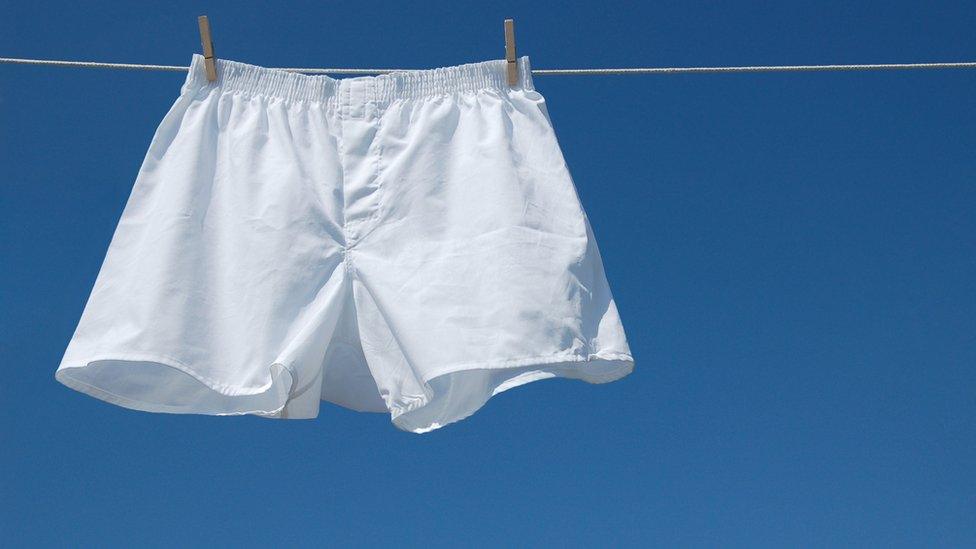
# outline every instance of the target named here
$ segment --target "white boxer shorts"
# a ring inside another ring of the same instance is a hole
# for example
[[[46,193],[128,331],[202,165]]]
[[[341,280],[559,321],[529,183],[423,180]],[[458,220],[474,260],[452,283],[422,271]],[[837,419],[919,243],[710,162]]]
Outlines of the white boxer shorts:
[[[631,373],[633,362],[595,241],[551,125],[544,98],[533,88],[528,57],[519,59],[520,82],[512,88],[506,84],[504,60],[348,79],[304,75],[224,60],[217,61],[218,82],[207,82],[202,56],[196,55],[180,95],[157,129],[79,323],[55,376],[66,386],[117,405],[152,412],[304,418],[317,417],[321,399],[360,411],[389,412],[397,428],[421,433],[467,417],[500,392],[536,380],[563,376],[600,384]]]

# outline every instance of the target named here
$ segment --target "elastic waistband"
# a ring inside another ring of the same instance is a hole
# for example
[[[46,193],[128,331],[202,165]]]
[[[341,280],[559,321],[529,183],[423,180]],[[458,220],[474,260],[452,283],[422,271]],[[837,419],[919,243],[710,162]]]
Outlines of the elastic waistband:
[[[309,75],[221,59],[216,60],[217,79],[214,83],[207,80],[203,55],[194,54],[184,89],[214,87],[256,95],[268,96],[297,101],[327,101],[341,96],[347,101],[387,103],[397,99],[419,98],[436,95],[494,90],[503,91],[513,89],[534,90],[529,59],[526,55],[518,59],[519,80],[514,87],[507,85],[506,60],[494,60],[426,70],[403,70],[380,75],[336,79],[325,75]]]

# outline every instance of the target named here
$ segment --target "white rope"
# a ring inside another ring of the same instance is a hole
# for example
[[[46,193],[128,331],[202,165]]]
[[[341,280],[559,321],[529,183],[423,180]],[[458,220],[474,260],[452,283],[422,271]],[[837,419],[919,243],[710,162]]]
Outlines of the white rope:
[[[48,60],[13,58],[0,58],[0,63],[9,64],[42,65],[68,67],[99,68],[127,70],[165,71],[180,72],[186,72],[190,68],[185,66],[161,65],[133,64],[121,63],[88,62],[76,61]]]
[[[847,64],[750,66],[705,67],[656,67],[634,68],[554,69],[532,69],[532,75],[599,75],[644,74],[723,73],[799,72],[834,71],[870,71],[891,70],[976,68],[976,62],[937,62],[933,63]],[[188,66],[49,60],[0,57],[0,64],[15,64],[127,70],[185,72],[189,70]],[[344,74],[359,75],[382,74],[408,69],[361,69],[339,68],[282,68],[278,70],[308,74]]]
[[[693,73],[745,73],[768,72],[800,72],[823,71],[856,71],[889,70],[970,68],[976,68],[976,62],[938,62],[934,63],[865,64],[796,65],[756,66],[696,67],[623,68],[593,69],[541,69],[532,71],[533,75],[590,75],[613,74],[670,74]]]

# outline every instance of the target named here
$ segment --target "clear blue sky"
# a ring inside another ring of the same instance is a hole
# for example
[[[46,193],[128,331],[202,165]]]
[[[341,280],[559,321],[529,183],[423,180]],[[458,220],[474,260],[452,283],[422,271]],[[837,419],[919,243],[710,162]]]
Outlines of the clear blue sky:
[[[423,436],[396,431],[385,415],[360,414],[326,404],[314,421],[155,415],[121,409],[64,388],[52,376],[82,310],[152,134],[178,93],[184,74],[0,66],[0,545],[490,545],[833,546],[974,546],[976,534],[976,71],[536,78],[595,231],[637,364],[632,376],[607,386],[548,380],[506,392],[466,421]],[[516,18],[519,48],[537,68],[944,61],[976,60],[976,10],[971,2],[634,2],[186,2],[52,3],[1,0],[0,56],[185,64],[199,47],[195,16],[210,14],[219,56],[262,65],[427,68],[503,57],[503,18]]]

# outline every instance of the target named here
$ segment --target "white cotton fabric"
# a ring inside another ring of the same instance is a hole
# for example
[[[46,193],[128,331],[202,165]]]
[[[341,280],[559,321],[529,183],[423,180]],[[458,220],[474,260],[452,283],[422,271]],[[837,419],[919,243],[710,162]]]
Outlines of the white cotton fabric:
[[[55,377],[65,385],[114,404],[145,411],[300,418],[316,417],[321,399],[360,411],[389,412],[398,428],[421,433],[467,417],[497,393],[536,380],[561,376],[597,383],[615,380],[632,371],[633,362],[593,235],[551,125],[544,98],[533,88],[528,57],[519,58],[519,84],[507,86],[504,60],[348,79],[304,75],[223,60],[217,62],[218,82],[207,82],[202,57],[196,54],[182,92],[156,131],[78,326]]]

